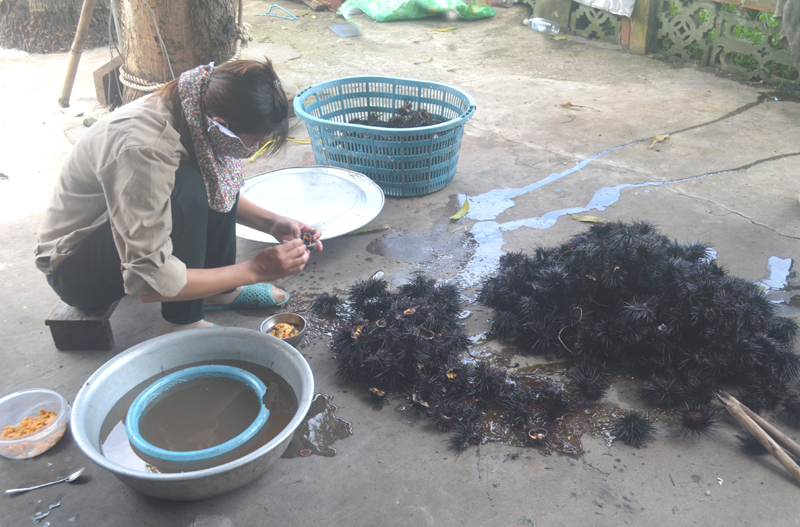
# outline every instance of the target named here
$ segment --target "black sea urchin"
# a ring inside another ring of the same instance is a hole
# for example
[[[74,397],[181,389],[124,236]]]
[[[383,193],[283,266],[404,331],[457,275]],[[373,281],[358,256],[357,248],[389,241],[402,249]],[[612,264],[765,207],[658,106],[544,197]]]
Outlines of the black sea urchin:
[[[681,435],[685,438],[690,436],[694,437],[704,435],[709,435],[717,424],[717,419],[720,408],[709,404],[701,405],[685,403],[683,407],[677,411],[681,430]]]
[[[609,374],[602,369],[601,367],[585,363],[580,363],[570,375],[570,379],[568,384],[577,400],[581,405],[590,405],[596,403],[604,396],[605,392],[609,385]]]
[[[631,410],[626,413],[615,421],[612,427],[611,432],[616,438],[621,440],[627,444],[639,448],[647,442],[655,439],[652,434],[655,429],[651,422],[649,415],[645,412]]]
[[[788,395],[783,399],[783,407],[780,413],[780,415],[785,421],[794,426],[800,426],[800,392],[796,392]]]
[[[358,279],[350,288],[349,293],[350,297],[357,307],[359,306],[371,298],[381,297],[385,296],[388,288],[388,284],[385,280],[376,278],[371,278],[367,280]]]
[[[312,302],[311,308],[316,314],[324,316],[335,313],[335,310],[341,301],[337,295],[333,295],[326,293],[322,293]]]
[[[682,400],[681,390],[673,376],[668,376],[653,375],[650,379],[643,384],[641,390],[641,397],[648,403],[657,407],[672,407]]]
[[[481,424],[476,420],[471,421],[458,425],[455,432],[451,437],[449,441],[449,449],[454,451],[457,457],[472,444],[479,444],[482,438]]]

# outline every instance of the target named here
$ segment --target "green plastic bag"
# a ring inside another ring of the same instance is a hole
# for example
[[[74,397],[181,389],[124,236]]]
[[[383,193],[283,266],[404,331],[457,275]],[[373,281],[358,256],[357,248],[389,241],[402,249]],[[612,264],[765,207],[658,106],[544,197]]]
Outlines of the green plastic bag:
[[[353,23],[348,14],[355,8],[360,9],[371,18],[378,22],[418,19],[454,11],[463,19],[469,20],[492,17],[496,15],[494,9],[487,5],[468,5],[462,0],[348,0],[339,8],[339,13],[344,15],[348,22]]]

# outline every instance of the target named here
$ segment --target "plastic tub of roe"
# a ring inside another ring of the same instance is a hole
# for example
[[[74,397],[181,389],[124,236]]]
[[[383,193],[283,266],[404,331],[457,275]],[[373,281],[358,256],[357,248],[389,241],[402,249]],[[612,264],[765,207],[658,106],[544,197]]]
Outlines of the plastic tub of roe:
[[[0,455],[12,459],[23,459],[40,455],[54,446],[63,437],[70,414],[70,406],[64,397],[51,390],[43,389],[31,389],[10,394],[0,399],[0,424],[3,428],[18,425],[27,417],[36,418],[40,416],[40,409],[56,413],[55,418],[43,427],[30,433],[14,438],[0,438]]]

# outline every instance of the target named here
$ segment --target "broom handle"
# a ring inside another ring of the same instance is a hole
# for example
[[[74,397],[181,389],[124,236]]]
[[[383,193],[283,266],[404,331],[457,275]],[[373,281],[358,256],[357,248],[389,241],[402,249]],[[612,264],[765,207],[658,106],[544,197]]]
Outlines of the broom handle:
[[[728,411],[740,424],[764,446],[795,478],[800,483],[800,468],[778,444],[746,413],[745,408],[741,403],[732,396],[724,392],[719,392],[718,397]]]
[[[74,40],[71,49],[67,71],[62,90],[61,95],[58,100],[59,105],[64,108],[68,107],[71,93],[76,76],[78,67],[83,49],[85,39],[89,29],[95,4],[95,0],[84,0]]]

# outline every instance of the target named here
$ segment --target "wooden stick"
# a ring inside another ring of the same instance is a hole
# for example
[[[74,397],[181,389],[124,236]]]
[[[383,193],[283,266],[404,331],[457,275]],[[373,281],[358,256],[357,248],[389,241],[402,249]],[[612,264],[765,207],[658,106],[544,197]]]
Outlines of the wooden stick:
[[[799,445],[768,422],[733,397],[729,396],[735,404],[738,403],[742,410],[755,422],[771,436],[775,441],[792,454],[800,459],[800,445]]]
[[[67,71],[62,90],[61,95],[58,100],[61,107],[68,107],[71,93],[74,84],[81,55],[83,50],[84,42],[89,29],[95,4],[95,0],[84,0],[74,40],[71,49]]]
[[[800,468],[778,444],[744,411],[743,405],[730,395],[724,392],[717,393],[717,396],[731,415],[773,455],[795,478],[800,483]]]

